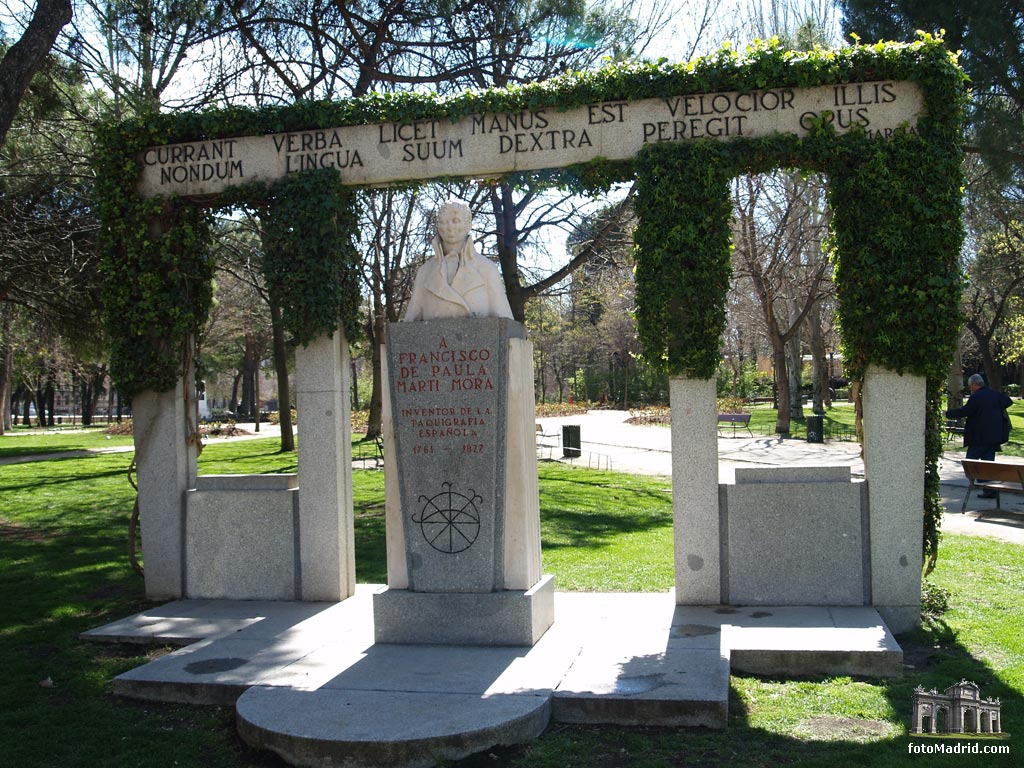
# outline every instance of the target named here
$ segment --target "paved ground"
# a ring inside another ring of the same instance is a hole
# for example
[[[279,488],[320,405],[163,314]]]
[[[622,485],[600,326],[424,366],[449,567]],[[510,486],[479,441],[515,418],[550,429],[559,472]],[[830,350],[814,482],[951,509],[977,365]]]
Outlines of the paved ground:
[[[561,458],[560,439],[562,424],[580,425],[583,455],[573,463],[634,473],[669,477],[671,473],[671,430],[665,426],[637,426],[624,423],[629,416],[627,411],[602,410],[569,417],[539,419],[546,437],[537,439],[545,445],[544,454],[556,459]],[[858,442],[829,441],[814,445],[800,439],[783,439],[771,436],[744,437],[719,438],[719,483],[732,483],[736,466],[849,466],[855,478],[864,478],[864,466]],[[976,494],[969,500],[966,513],[959,512],[968,485],[959,464],[964,452],[950,451],[943,456],[940,466],[943,502],[947,511],[942,524],[943,531],[988,536],[1024,545],[1024,496],[1003,496],[1001,509],[996,509],[995,501],[978,498]]]

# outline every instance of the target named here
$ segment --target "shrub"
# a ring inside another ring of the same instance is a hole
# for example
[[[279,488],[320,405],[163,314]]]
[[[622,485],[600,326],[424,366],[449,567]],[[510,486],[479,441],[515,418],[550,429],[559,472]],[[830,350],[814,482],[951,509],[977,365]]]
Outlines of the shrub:
[[[727,414],[745,413],[747,410],[743,399],[735,397],[720,397],[717,401],[717,405],[718,413]]]
[[[948,609],[949,605],[950,591],[926,579],[922,581],[921,608],[922,617],[927,620],[935,620],[942,616]]]

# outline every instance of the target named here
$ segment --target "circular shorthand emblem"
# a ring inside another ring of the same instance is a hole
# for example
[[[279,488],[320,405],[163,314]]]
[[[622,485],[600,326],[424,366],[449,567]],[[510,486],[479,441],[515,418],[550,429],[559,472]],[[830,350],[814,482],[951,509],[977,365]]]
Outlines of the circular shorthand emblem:
[[[480,527],[480,516],[476,504],[484,500],[470,488],[467,496],[452,490],[451,483],[443,482],[441,492],[431,497],[420,495],[418,501],[424,505],[419,512],[412,515],[412,521],[419,525],[423,537],[432,548],[443,553],[452,554],[464,551],[472,545],[478,536]]]

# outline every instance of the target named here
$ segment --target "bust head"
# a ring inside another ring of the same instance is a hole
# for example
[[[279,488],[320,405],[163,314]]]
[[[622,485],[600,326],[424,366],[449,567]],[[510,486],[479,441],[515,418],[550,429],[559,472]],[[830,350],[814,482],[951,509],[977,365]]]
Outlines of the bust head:
[[[442,205],[437,211],[436,220],[437,233],[443,244],[453,246],[461,244],[470,232],[472,221],[472,214],[469,208],[465,203],[455,200],[450,200]]]

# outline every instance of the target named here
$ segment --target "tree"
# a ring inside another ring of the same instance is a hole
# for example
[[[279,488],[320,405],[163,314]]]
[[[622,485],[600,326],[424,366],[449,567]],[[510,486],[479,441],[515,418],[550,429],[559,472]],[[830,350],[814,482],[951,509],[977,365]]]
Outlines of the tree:
[[[913,40],[917,30],[944,30],[946,44],[951,51],[961,51],[961,63],[970,77],[972,85],[972,108],[969,114],[974,141],[973,148],[981,152],[993,166],[1018,176],[1024,171],[1024,6],[1012,0],[891,0],[882,4],[871,0],[839,0],[845,17],[844,31],[871,40],[883,38]]]
[[[110,108],[117,119],[156,111],[169,107],[194,109],[209,105],[218,95],[223,86],[217,78],[211,78],[210,55],[207,50],[221,32],[222,4],[190,0],[82,0],[74,22],[65,35],[64,54],[106,86],[111,95]]]
[[[778,173],[770,176],[743,176],[734,184],[735,231],[734,272],[738,282],[744,282],[756,297],[760,308],[764,331],[771,346],[778,397],[777,433],[788,437],[794,408],[792,393],[799,390],[800,360],[799,333],[807,317],[829,290],[830,265],[820,249],[829,225],[825,216],[823,185],[819,178],[803,179],[795,173]]]
[[[368,191],[364,199],[364,232],[370,236],[365,239],[364,279],[369,292],[369,306],[366,332],[371,348],[372,380],[366,438],[376,438],[382,433],[383,397],[382,353],[387,323],[397,322],[411,290],[412,271],[407,268],[414,258],[412,254],[428,242],[428,213],[424,210],[419,193],[393,189]]]
[[[263,361],[269,356],[273,359],[277,384],[282,451],[295,451],[291,414],[291,394],[288,365],[289,358],[281,307],[267,286],[262,273],[263,248],[258,221],[254,217],[246,216],[239,220],[222,223],[216,245],[220,278],[217,288],[217,306],[212,313],[204,343],[208,350],[203,356],[217,359],[217,371],[234,371],[230,410],[259,420],[259,398],[258,385]]]
[[[98,273],[94,242],[98,226],[91,203],[90,132],[78,117],[92,114],[98,97],[86,88],[82,73],[57,56],[50,56],[23,98],[5,144],[0,149],[0,402],[6,403],[13,392],[14,360],[17,351],[12,330],[16,324],[24,328],[21,344],[32,344],[31,339],[62,337],[86,359],[98,355],[103,339],[99,318]],[[0,430],[9,424],[6,416]]]
[[[577,0],[550,2],[500,0],[489,4],[454,4],[455,12],[437,18],[437,39],[460,41],[447,49],[440,63],[447,90],[498,88],[544,80],[565,71],[586,70],[606,58],[621,59],[638,56],[664,18],[665,7],[657,3],[650,9],[647,24],[638,23],[639,7],[633,2],[587,8]],[[523,321],[526,302],[561,282],[587,259],[579,253],[548,274],[527,282],[522,253],[546,227],[559,226],[571,231],[578,220],[579,202],[554,192],[543,176],[527,175],[498,181],[489,186],[487,198],[494,222],[495,251],[514,318]]]
[[[963,295],[964,325],[976,342],[988,383],[993,389],[1002,387],[1002,373],[997,363],[999,355],[996,345],[997,335],[1004,327],[1014,307],[1013,299],[1018,298],[1024,285],[1024,224],[1018,221],[1009,221],[1000,229],[987,233],[981,240],[977,253],[968,268],[969,283]]]
[[[8,47],[4,46],[0,60],[0,147],[4,144],[9,130],[14,121],[19,105],[36,72],[43,66],[60,30],[72,20],[71,0],[38,0],[36,8],[18,41]]]

